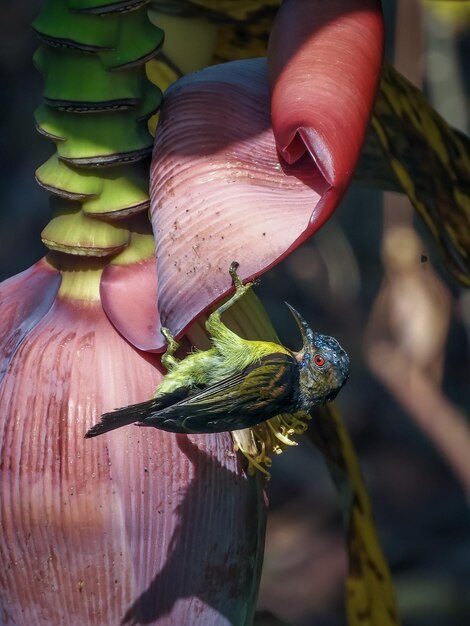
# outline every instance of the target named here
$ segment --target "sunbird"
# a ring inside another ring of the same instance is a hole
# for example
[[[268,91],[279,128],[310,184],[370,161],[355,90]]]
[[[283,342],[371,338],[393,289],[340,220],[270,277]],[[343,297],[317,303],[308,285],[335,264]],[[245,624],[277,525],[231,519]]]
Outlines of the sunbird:
[[[237,273],[238,263],[232,262],[229,271],[236,290],[232,297],[209,315],[206,326],[212,346],[209,350],[192,352],[180,361],[174,355],[179,346],[167,328],[161,328],[167,343],[167,351],[162,357],[162,364],[169,371],[150,400],[124,407],[102,415],[101,421],[88,430],[85,437],[89,438],[134,423],[139,426],[149,426],[176,433],[211,433],[245,429],[282,414],[308,413],[313,407],[334,399],[348,378],[350,367],[348,356],[337,340],[332,337],[313,332],[298,312],[286,303],[298,325],[303,341],[302,349],[296,353],[277,343],[242,339],[221,321],[221,315],[252,288],[253,283],[243,284]]]

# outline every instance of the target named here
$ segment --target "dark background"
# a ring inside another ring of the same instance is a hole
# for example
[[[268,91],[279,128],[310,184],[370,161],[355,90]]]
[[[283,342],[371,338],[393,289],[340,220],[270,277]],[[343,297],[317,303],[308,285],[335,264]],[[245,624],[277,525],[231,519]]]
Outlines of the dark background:
[[[449,460],[419,424],[419,415],[396,388],[381,383],[370,366],[370,346],[383,336],[406,355],[405,334],[411,333],[410,365],[415,359],[414,345],[420,346],[424,355],[418,366],[429,383],[441,396],[449,408],[468,413],[470,298],[448,275],[431,240],[405,201],[390,196],[384,201],[381,193],[353,186],[332,220],[309,242],[263,278],[258,290],[284,343],[296,349],[298,337],[283,300],[298,308],[316,329],[336,336],[349,352],[353,366],[352,376],[338,401],[355,442],[374,507],[381,540],[392,569],[405,626],[467,626],[470,622],[470,522],[467,486],[456,478]],[[345,549],[336,496],[320,456],[304,441],[299,446],[277,458],[273,464],[266,555],[260,599],[259,624],[275,624],[274,616],[295,626],[338,626],[343,624],[343,582],[346,569]],[[48,195],[34,182],[34,170],[52,154],[54,146],[34,131],[33,112],[41,97],[41,79],[30,61],[37,43],[30,26],[42,3],[37,0],[20,3],[0,3],[0,103],[2,116],[0,179],[0,280],[27,268],[45,253],[38,234],[49,219]],[[450,23],[422,11],[421,5],[405,0],[416,7],[415,18],[398,13],[395,2],[385,2],[389,58],[393,53],[393,43],[397,41],[397,61],[415,77],[420,75],[429,97],[449,122],[468,132],[469,118],[470,49],[469,18]],[[407,271],[403,285],[417,285],[411,293],[423,294],[403,315],[411,321],[404,330],[394,328],[393,312],[400,304],[401,286],[391,259],[384,261],[383,244],[392,229],[399,227],[415,245],[415,261]],[[414,332],[413,315],[421,315],[423,321]]]

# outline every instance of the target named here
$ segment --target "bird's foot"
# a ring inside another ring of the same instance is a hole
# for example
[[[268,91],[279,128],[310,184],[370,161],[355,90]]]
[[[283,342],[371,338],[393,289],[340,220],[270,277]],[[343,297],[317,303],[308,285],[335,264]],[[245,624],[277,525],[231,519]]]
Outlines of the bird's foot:
[[[161,360],[162,364],[168,371],[172,370],[178,364],[179,360],[174,357],[174,353],[178,350],[179,344],[174,338],[170,330],[165,327],[161,327],[161,332],[164,337],[167,344],[167,348],[166,352],[162,355]]]

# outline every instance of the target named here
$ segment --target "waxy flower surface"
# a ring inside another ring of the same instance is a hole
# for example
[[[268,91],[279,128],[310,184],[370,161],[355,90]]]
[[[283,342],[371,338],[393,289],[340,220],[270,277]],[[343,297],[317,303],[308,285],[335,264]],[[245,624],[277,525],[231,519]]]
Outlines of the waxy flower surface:
[[[117,333],[102,309],[98,294],[102,262],[89,261],[86,267],[59,271],[46,260],[0,286],[0,315],[3,352],[0,378],[1,526],[0,618],[2,623],[27,624],[107,625],[121,623],[189,624],[196,612],[206,625],[249,622],[258,580],[252,577],[261,556],[264,519],[257,480],[247,479],[239,458],[233,453],[230,435],[179,437],[159,431],[132,427],[91,443],[83,438],[87,428],[106,410],[151,396],[162,375],[157,356],[139,351]]]
[[[82,437],[103,411],[150,398],[163,374],[156,352],[165,350],[159,327],[163,322],[180,338],[186,329],[191,343],[199,332],[198,318],[231,290],[227,269],[237,259],[243,279],[262,274],[292,251],[324,223],[338,203],[352,175],[371,110],[381,62],[382,28],[379,2],[348,0],[320,3],[291,0],[282,8],[271,42],[270,58],[212,68],[178,82],[168,93],[161,115],[151,172],[152,220],[156,242],[156,266],[151,251],[134,253],[132,239],[146,236],[76,212],[76,207],[64,212],[51,230],[68,240],[52,243],[58,250],[67,247],[72,257],[58,253],[0,286],[0,410],[1,524],[0,621],[23,626],[63,624],[70,626],[125,624],[200,624],[219,626],[252,623],[263,550],[265,502],[261,477],[248,477],[246,461],[235,453],[230,435],[179,436],[131,426],[90,441]],[[268,425],[238,435],[252,457],[295,432],[305,425]],[[247,305],[245,318],[234,315],[234,324],[257,337],[271,332],[259,307]],[[77,245],[74,228],[87,222],[89,246]],[[112,261],[73,257],[94,252],[111,257]],[[47,111],[55,122],[62,115]],[[46,60],[58,51],[47,50]]]

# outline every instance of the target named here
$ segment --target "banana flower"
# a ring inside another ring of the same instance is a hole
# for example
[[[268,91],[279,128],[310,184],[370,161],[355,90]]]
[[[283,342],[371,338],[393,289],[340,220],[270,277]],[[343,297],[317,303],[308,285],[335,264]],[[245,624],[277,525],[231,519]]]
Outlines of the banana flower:
[[[158,328],[163,322],[180,338],[196,319],[229,291],[228,266],[238,259],[243,279],[263,274],[318,229],[336,207],[352,175],[372,107],[381,60],[382,24],[379,2],[348,0],[317,3],[291,0],[282,7],[272,38],[268,66],[261,60],[216,67],[182,80],[169,91],[161,117],[152,168],[152,218],[156,243],[156,266],[148,250],[149,234],[133,229],[128,251],[115,221],[108,244],[114,259],[86,257],[85,242],[76,256],[53,252],[30,269],[0,285],[0,563],[0,623],[20,625],[200,624],[219,626],[252,623],[262,558],[265,506],[262,476],[248,476],[244,459],[234,452],[230,435],[181,436],[130,427],[90,442],[82,437],[103,411],[149,398],[163,374],[158,355],[164,348]]]

